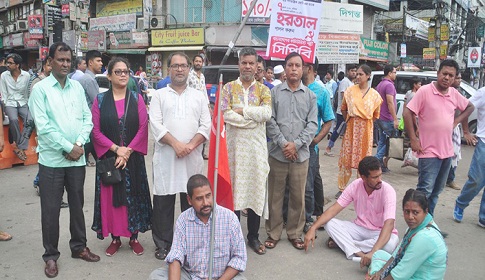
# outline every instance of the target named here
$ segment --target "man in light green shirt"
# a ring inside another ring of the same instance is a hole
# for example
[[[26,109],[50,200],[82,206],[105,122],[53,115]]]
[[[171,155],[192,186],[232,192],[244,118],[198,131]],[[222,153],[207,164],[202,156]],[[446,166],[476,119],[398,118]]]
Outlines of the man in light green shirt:
[[[91,113],[87,105],[83,88],[78,82],[67,78],[71,65],[72,49],[63,42],[53,44],[50,48],[48,59],[52,67],[51,75],[39,82],[33,87],[29,102],[29,107],[37,128],[39,161],[39,179],[43,244],[45,251],[43,258],[46,264],[44,272],[48,278],[57,277],[58,271],[56,262],[60,255],[58,250],[59,230],[59,216],[64,186],[68,196],[70,216],[70,226],[71,238],[69,243],[73,258],[80,258],[89,262],[98,262],[100,257],[90,252],[86,245],[86,230],[83,210],[84,196],[83,191],[85,176],[85,159],[83,146],[88,140],[93,126]]]

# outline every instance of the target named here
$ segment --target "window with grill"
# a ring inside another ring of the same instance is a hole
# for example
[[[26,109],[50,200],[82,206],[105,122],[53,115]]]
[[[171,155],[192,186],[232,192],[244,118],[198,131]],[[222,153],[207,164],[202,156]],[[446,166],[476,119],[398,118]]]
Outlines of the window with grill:
[[[240,22],[241,18],[242,0],[169,0],[169,12],[175,17],[178,24],[191,23],[229,23]],[[168,20],[168,24],[175,24],[175,20],[169,16]]]

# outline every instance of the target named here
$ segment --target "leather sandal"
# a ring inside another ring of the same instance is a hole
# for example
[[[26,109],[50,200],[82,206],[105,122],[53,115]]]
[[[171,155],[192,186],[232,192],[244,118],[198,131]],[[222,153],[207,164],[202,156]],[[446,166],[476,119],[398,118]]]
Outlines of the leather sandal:
[[[333,239],[329,237],[327,240],[326,244],[329,249],[339,248],[338,247],[338,246]]]
[[[271,249],[275,248],[277,244],[279,241],[280,240],[275,240],[269,237],[268,237],[264,244],[266,248]]]
[[[303,250],[304,248],[304,243],[302,239],[301,238],[297,238],[293,239],[288,238],[288,239],[294,248],[299,250]]]
[[[167,256],[169,252],[169,250],[164,248],[156,248],[155,253],[155,257],[160,260],[164,260]]]

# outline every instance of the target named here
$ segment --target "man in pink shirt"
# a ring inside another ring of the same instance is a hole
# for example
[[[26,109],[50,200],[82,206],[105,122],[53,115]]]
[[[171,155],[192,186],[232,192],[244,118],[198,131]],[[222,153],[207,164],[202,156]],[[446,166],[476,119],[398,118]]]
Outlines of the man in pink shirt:
[[[452,86],[459,69],[457,62],[451,59],[447,59],[440,64],[436,81],[422,87],[418,90],[413,98],[404,109],[403,115],[407,134],[411,141],[411,149],[418,153],[419,160],[418,167],[418,179],[417,190],[423,191],[427,196],[429,204],[429,213],[433,215],[439,195],[444,188],[454,153],[451,135],[455,126],[461,122],[464,130],[464,135],[468,142],[473,140],[467,126],[468,116],[474,111],[474,106]],[[418,132],[416,130],[416,115],[419,120]],[[455,117],[455,110],[461,110],[460,114]]]
[[[327,242],[328,248],[333,248],[340,247],[345,253],[347,258],[360,257],[361,268],[370,264],[373,253],[381,249],[386,251],[392,253],[399,241],[398,233],[395,227],[396,203],[396,193],[392,186],[381,180],[382,173],[380,161],[375,157],[371,156],[367,156],[360,161],[358,169],[361,178],[354,181],[344,190],[336,202],[319,217],[306,234],[304,246],[306,251],[309,245],[313,246],[315,238],[315,232],[320,226],[324,225],[327,232],[330,237]],[[353,222],[339,220],[334,217],[349,205],[353,202],[357,217]]]

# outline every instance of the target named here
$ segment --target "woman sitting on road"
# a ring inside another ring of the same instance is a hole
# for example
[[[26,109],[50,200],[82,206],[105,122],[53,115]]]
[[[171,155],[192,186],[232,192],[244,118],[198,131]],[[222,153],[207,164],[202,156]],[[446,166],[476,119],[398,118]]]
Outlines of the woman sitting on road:
[[[94,219],[92,229],[97,232],[98,239],[102,239],[111,233],[112,241],[106,251],[106,255],[111,256],[115,254],[121,246],[120,236],[130,238],[129,245],[137,256],[143,254],[144,250],[137,239],[139,232],[144,232],[151,229],[151,217],[152,209],[144,156],[147,152],[148,140],[148,122],[147,111],[142,98],[137,92],[129,91],[127,87],[130,77],[129,64],[124,58],[116,57],[109,62],[107,76],[111,83],[110,89],[106,92],[99,94],[93,103],[92,109],[93,123],[93,142],[95,150],[101,160],[110,157],[116,157],[115,166],[121,169],[122,179],[120,183],[112,185],[104,185],[101,181],[99,173],[96,173],[95,188],[95,200]]]
[[[442,235],[432,216],[428,212],[428,203],[424,193],[410,188],[406,193],[403,199],[403,211],[404,218],[409,228],[406,232],[401,243],[390,256],[387,252],[381,250],[374,253],[367,278],[365,279],[383,279],[387,280],[392,279],[420,279],[433,280],[443,279],[445,274],[447,263],[447,248]]]

